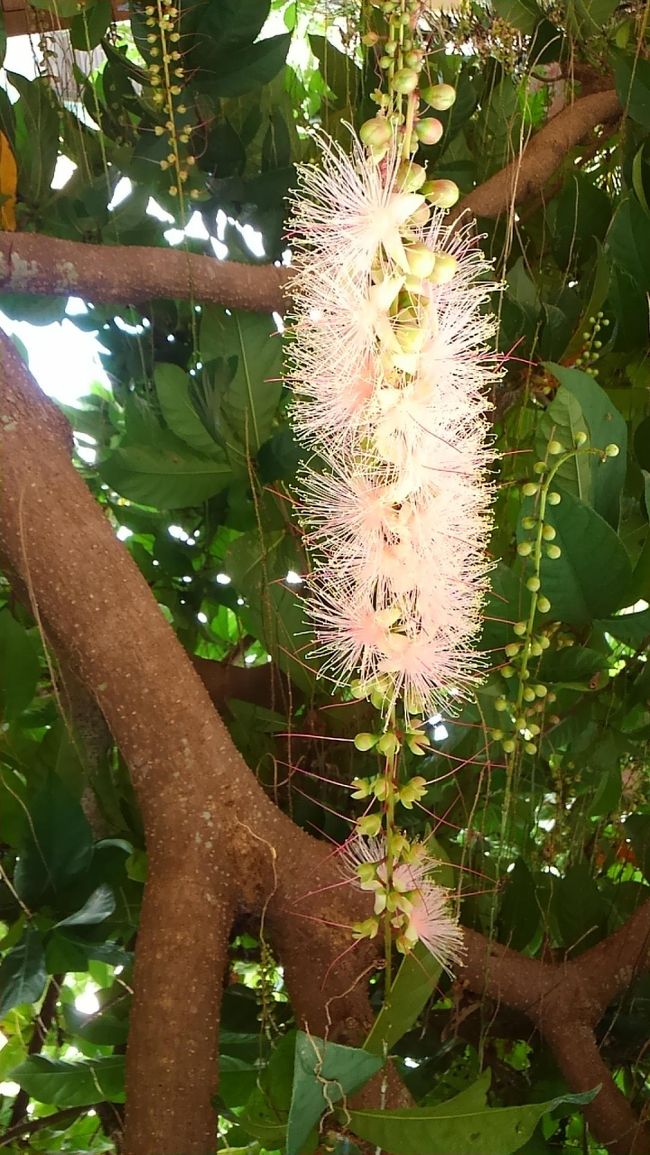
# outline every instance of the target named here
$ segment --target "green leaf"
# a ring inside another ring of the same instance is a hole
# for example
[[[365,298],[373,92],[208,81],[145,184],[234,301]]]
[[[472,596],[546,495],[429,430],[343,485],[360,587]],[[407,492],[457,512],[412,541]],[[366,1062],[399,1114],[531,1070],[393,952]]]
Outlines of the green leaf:
[[[208,306],[203,309],[200,337],[201,356],[207,363],[217,356],[234,366],[234,372],[218,399],[223,418],[247,454],[255,453],[270,436],[282,393],[282,341],[269,314],[237,312],[228,313],[219,306]]]
[[[618,640],[633,648],[641,648],[650,636],[650,608],[635,613],[623,614],[594,622],[594,626],[606,632]]]
[[[159,509],[178,509],[200,504],[225,488],[232,478],[231,468],[227,462],[207,458],[191,451],[183,442],[161,430],[156,447],[132,445],[116,448],[98,467],[99,476],[115,491],[130,500]]]
[[[566,403],[566,391],[578,403],[588,438],[584,448],[603,450],[610,444],[616,444],[620,451],[617,457],[603,459],[598,455],[580,452],[559,471],[565,485],[573,470],[580,482],[585,480],[585,464],[588,477],[586,491],[580,483],[574,491],[583,500],[589,502],[599,514],[615,528],[619,524],[621,495],[625,481],[627,462],[627,424],[609,396],[590,375],[578,370],[547,362],[545,367],[560,383],[560,388],[543,421],[548,429],[549,414],[556,414],[554,407],[559,395]],[[575,432],[582,424],[578,421],[567,432]],[[568,440],[564,443],[569,449],[573,442]]]
[[[617,54],[614,61],[614,73],[617,92],[620,100],[630,117],[646,128],[650,128],[650,61],[645,59],[641,56],[629,56],[621,54]]]
[[[221,55],[211,61],[210,72],[200,78],[201,87],[215,97],[236,97],[267,84],[272,80],[284,65],[291,40],[291,34],[287,33],[267,38],[249,46]]]
[[[47,978],[43,946],[40,934],[31,926],[25,930],[21,942],[7,954],[0,965],[0,1021],[14,1007],[24,1004],[37,1002],[43,992]]]
[[[14,884],[22,900],[31,908],[45,896],[55,894],[88,869],[93,854],[92,833],[79,802],[70,795],[57,775],[50,771],[44,780],[26,800],[30,816],[26,837],[15,872]]]
[[[295,1051],[293,1089],[287,1129],[287,1155],[298,1155],[314,1126],[324,1111],[331,1110],[332,1104],[360,1087],[383,1066],[384,1060],[382,1056],[371,1055],[368,1051],[330,1043],[298,1030]]]
[[[11,1078],[33,1098],[42,1103],[59,1107],[88,1106],[104,1101],[124,1102],[124,1057],[119,1055],[76,1061],[54,1060],[41,1055],[33,1055],[12,1072]]]
[[[268,1065],[261,1075],[258,1086],[254,1089],[237,1121],[245,1131],[261,1141],[268,1150],[276,1150],[285,1145],[287,1124],[292,1095],[296,1033],[292,1031],[283,1037],[274,1050]]]
[[[355,109],[357,103],[361,78],[361,73],[353,58],[339,49],[327,37],[310,34],[309,39],[311,49],[318,60],[320,68],[320,74],[325,84],[335,95],[339,104]]]
[[[563,1095],[547,1102],[518,1107],[498,1108],[483,1107],[467,1101],[469,1091],[475,1101],[476,1093],[470,1088],[451,1101],[429,1107],[402,1109],[346,1112],[346,1122],[355,1135],[393,1155],[472,1155],[510,1155],[519,1150],[530,1137],[541,1118],[547,1113],[564,1104],[581,1105],[592,1100],[596,1091],[578,1095]],[[481,1088],[484,1095],[486,1089],[484,1083]]]
[[[214,439],[205,428],[192,403],[190,388],[190,377],[179,366],[171,363],[157,363],[154,368],[154,381],[163,416],[171,432],[196,451],[209,457],[215,454],[217,447]]]
[[[72,21],[69,29],[72,48],[78,51],[89,52],[99,45],[110,24],[112,17],[112,9],[110,0],[98,0],[92,5],[86,5],[83,10],[76,15]]]
[[[40,672],[38,653],[35,643],[23,626],[18,622],[8,610],[3,610],[0,614],[0,712],[6,722],[13,722],[34,698]]]
[[[543,555],[541,567],[541,593],[551,601],[551,619],[577,625],[583,625],[609,615],[626,604],[632,578],[631,567],[624,546],[617,535],[603,518],[587,505],[563,490],[561,504],[547,507],[545,520],[556,529],[555,543],[561,548],[561,557],[554,560]],[[523,513],[528,513],[527,502],[522,505]]]
[[[650,291],[650,221],[634,197],[629,197],[620,203],[614,215],[606,238],[607,246],[612,257],[621,270],[634,282],[636,289],[642,293]]]
[[[532,940],[539,926],[540,915],[535,884],[533,877],[523,858],[518,858],[505,878],[506,887],[499,913],[500,939],[513,949],[520,951],[524,950]]]
[[[552,904],[564,945],[569,950],[575,948],[579,953],[592,946],[603,937],[606,930],[609,904],[600,893],[587,864],[581,863],[568,869],[564,878],[560,879],[554,889]]]
[[[111,915],[115,909],[115,898],[111,889],[108,885],[102,884],[93,892],[81,908],[64,919],[55,924],[58,927],[77,925],[95,925],[103,921]]]
[[[18,73],[7,71],[7,78],[20,94],[20,99],[15,107],[16,119],[15,151],[18,164],[18,194],[28,205],[37,206],[52,196],[51,187],[58,151],[59,128],[55,97],[48,81],[44,77],[29,81]]]
[[[497,16],[524,34],[531,35],[534,31],[537,25],[543,19],[543,14],[532,0],[492,0],[492,7]]]
[[[403,959],[390,992],[390,998],[382,1007],[377,1015],[363,1048],[372,1053],[383,1057],[406,1032],[412,1027],[434,991],[442,973],[442,968],[423,944],[418,943],[412,951]]]

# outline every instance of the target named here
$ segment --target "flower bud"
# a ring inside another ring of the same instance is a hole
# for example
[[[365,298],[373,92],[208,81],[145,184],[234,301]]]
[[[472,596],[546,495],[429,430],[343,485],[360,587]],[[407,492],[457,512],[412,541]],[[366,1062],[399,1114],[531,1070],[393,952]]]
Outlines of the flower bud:
[[[442,83],[426,88],[421,94],[424,100],[433,108],[438,111],[445,111],[452,107],[456,99],[456,90],[450,85]]]
[[[423,166],[412,162],[405,161],[400,164],[396,174],[396,180],[403,192],[410,193],[417,192],[426,180],[426,171]]]
[[[404,58],[404,62],[409,69],[421,70],[424,55],[423,51],[420,49],[412,49],[407,52]]]
[[[554,456],[561,454],[563,451],[563,447],[561,443],[556,440],[551,440],[548,444],[547,448],[549,455]]]
[[[436,118],[425,118],[416,122],[415,131],[417,137],[423,144],[431,146],[437,144],[443,135],[443,124]]]
[[[445,209],[451,208],[459,200],[460,192],[456,183],[450,180],[441,179],[429,181],[423,186],[421,190],[430,202],[437,207]]]
[[[537,483],[528,482],[523,485],[522,489],[522,493],[525,497],[529,497],[533,496],[538,492],[539,486]]]
[[[540,588],[541,584],[540,579],[536,576],[532,576],[526,580],[526,588],[531,592],[536,593]]]
[[[556,531],[554,527],[549,524],[544,524],[542,531],[542,538],[546,541],[553,541],[556,536]]]
[[[407,247],[406,252],[407,262],[411,273],[418,278],[425,278],[429,277],[433,270],[436,260],[435,255],[432,250],[422,243],[417,243]]]
[[[362,43],[367,47],[373,47],[378,43],[379,39],[379,35],[373,31],[368,31],[362,38]]]
[[[451,254],[438,251],[435,255],[435,264],[430,279],[433,284],[440,285],[449,283],[455,275],[458,263],[457,259]]]
[[[526,633],[527,627],[527,623],[523,621],[519,621],[513,625],[513,631],[517,637],[523,637]]]
[[[561,501],[561,496],[559,492],[555,491],[548,492],[547,501],[549,505],[554,506],[559,505]]]
[[[513,753],[515,749],[515,741],[510,738],[503,740],[502,745],[504,752],[509,753]]]
[[[379,735],[363,732],[365,733],[358,733],[354,739],[354,744],[357,750],[361,752],[365,752],[372,749],[377,743],[379,739]]]
[[[605,456],[611,458],[617,457],[620,451],[618,445],[611,443],[605,447]]]
[[[525,557],[529,556],[532,552],[532,543],[528,541],[523,541],[518,544],[517,549],[518,556]]]
[[[377,743],[377,751],[387,757],[393,756],[400,750],[400,741],[396,734],[392,732],[385,732],[379,739]]]
[[[537,606],[538,610],[542,613],[546,613],[550,611],[551,607],[550,601],[544,595],[538,599]]]
[[[578,431],[575,435],[574,441],[576,446],[579,447],[583,446],[588,440],[587,434],[583,431]]]
[[[387,119],[383,117],[375,117],[366,121],[361,127],[359,131],[359,135],[361,140],[366,146],[374,148],[381,148],[389,144],[392,136],[392,129]]]
[[[402,68],[397,71],[394,76],[392,82],[393,90],[401,94],[407,95],[415,91],[417,87],[419,78],[417,72],[411,68]]]
[[[552,544],[546,547],[546,553],[549,559],[556,560],[560,558],[561,554],[561,548],[554,544]]]
[[[428,223],[431,214],[429,208],[426,204],[422,204],[411,216],[408,223],[416,227],[423,227]]]

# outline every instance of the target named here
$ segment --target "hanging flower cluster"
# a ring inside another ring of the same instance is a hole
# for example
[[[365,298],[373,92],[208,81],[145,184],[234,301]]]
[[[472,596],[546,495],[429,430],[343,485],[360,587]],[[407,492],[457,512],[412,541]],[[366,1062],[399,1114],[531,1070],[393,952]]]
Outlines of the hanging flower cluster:
[[[463,949],[462,933],[456,922],[450,917],[446,890],[432,881],[431,875],[439,863],[430,857],[423,843],[417,842],[404,846],[401,859],[394,867],[390,881],[387,873],[385,844],[384,839],[356,837],[347,843],[341,853],[341,872],[360,889],[374,894],[374,914],[356,929],[357,937],[374,937],[379,931],[379,916],[386,914],[397,933],[396,946],[403,953],[407,953],[420,940],[442,968],[449,972],[451,965],[461,960]]]
[[[473,686],[482,662],[474,647],[486,582],[485,550],[490,527],[486,437],[487,387],[499,374],[497,357],[487,349],[496,324],[482,309],[493,286],[485,280],[487,266],[469,228],[446,226],[442,209],[430,209],[420,189],[427,175],[420,166],[404,160],[396,139],[381,148],[379,162],[354,138],[350,156],[338,145],[321,137],[322,165],[301,168],[290,237],[295,269],[292,287],[295,315],[289,379],[296,394],[293,416],[297,433],[319,463],[302,477],[302,514],[315,562],[308,603],[323,669],[340,685],[354,678],[382,693],[388,710],[401,694],[407,715],[436,711]]]

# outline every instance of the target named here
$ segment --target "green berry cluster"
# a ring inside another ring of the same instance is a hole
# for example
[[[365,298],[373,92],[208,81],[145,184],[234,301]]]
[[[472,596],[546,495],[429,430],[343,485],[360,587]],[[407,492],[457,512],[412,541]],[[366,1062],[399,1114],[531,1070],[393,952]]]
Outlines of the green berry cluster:
[[[610,323],[601,310],[595,315],[588,318],[589,328],[582,333],[584,344],[581,354],[576,358],[574,363],[576,368],[580,368],[588,374],[595,377],[600,373],[595,364],[600,356],[603,345],[601,334],[602,329],[608,327]]]
[[[191,111],[183,100],[183,91],[186,78],[180,49],[181,35],[179,20],[179,9],[172,0],[156,0],[156,4],[148,4],[145,8],[147,66],[152,102],[161,118],[154,128],[155,135],[166,138],[169,148],[167,155],[159,161],[160,169],[171,172],[172,182],[167,190],[172,197],[183,198],[184,188],[197,161],[190,148],[192,126]],[[189,191],[190,198],[197,199],[201,195],[197,187]]]

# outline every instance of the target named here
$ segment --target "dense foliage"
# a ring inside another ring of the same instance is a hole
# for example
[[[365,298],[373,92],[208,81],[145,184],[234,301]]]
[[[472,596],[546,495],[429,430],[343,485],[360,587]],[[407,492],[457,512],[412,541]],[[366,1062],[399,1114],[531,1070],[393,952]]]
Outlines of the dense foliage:
[[[503,287],[498,348],[512,355],[493,399],[496,509],[490,595],[481,643],[489,672],[474,701],[427,726],[433,749],[406,766],[428,780],[427,796],[407,814],[410,834],[432,838],[444,882],[458,892],[461,925],[548,965],[577,960],[623,925],[650,900],[650,674],[650,370],[647,357],[650,280],[650,72],[646,5],[600,0],[497,0],[430,17],[431,76],[458,89],[440,144],[420,150],[439,178],[455,179],[474,212]],[[129,21],[114,23],[109,0],[38,0],[32,18],[43,22],[52,10],[71,23],[56,39],[96,53],[67,64],[48,33],[36,80],[10,73],[11,98],[0,89],[1,234],[41,234],[78,244],[74,266],[35,287],[2,241],[5,315],[39,325],[64,318],[70,295],[86,302],[68,309],[77,327],[96,333],[111,389],[99,386],[66,414],[75,433],[75,464],[212,693],[238,749],[270,797],[303,829],[340,844],[364,804],[350,799],[350,780],[373,773],[376,755],[357,751],[351,738],[371,724],[366,706],[317,678],[299,593],[309,563],[291,507],[300,454],[285,410],[280,280],[274,312],[235,308],[237,298],[208,301],[190,266],[176,298],[142,295],[127,246],[150,246],[162,266],[170,250],[247,263],[255,276],[267,262],[288,263],[282,222],[297,163],[314,155],[308,127],[319,122],[340,142],[372,112],[378,62],[363,35],[381,29],[373,5],[248,0],[130,3]],[[147,861],[143,822],[125,761],[71,679],[28,586],[6,567],[0,590],[0,1121],[7,1152],[119,1150],[133,965]],[[221,1015],[218,1109],[222,1147],[315,1150],[317,1122],[326,1111],[326,1145],[342,1154],[361,1138],[398,1155],[646,1151],[648,1139],[587,1126],[580,1107],[602,1079],[573,1083],[552,1044],[507,997],[442,975],[419,950],[404,963],[389,1011],[383,1011],[364,1050],[310,1037],[292,1017],[291,996],[261,920],[241,912],[232,931]],[[650,1103],[650,954],[646,943],[635,967],[604,1000],[594,1021],[598,1045],[616,1086],[641,1120]],[[420,1112],[396,1116],[380,1096],[363,1111],[331,1113],[381,1067],[386,1048]],[[84,292],[82,244],[106,246],[105,285],[115,276],[124,290]],[[563,151],[548,133],[607,92],[613,111],[582,123]],[[546,547],[531,552],[541,494],[555,494],[544,515]],[[144,683],[168,679],[144,649],[141,658]],[[63,188],[51,185],[61,155],[76,166]],[[381,966],[371,977],[371,1004],[382,1004]],[[514,202],[515,169],[532,158]],[[521,663],[522,637],[532,643],[530,664]],[[69,549],[85,551],[71,524]]]

